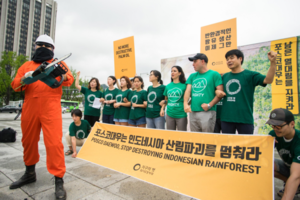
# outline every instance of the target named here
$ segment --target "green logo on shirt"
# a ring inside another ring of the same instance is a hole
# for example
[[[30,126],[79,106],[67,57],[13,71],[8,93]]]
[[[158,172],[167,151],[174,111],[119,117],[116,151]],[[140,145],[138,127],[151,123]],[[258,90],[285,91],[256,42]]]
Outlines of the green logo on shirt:
[[[199,79],[195,79],[192,84],[192,88],[193,92],[197,93],[201,92],[206,88],[207,84],[207,80],[204,78],[197,78]]]
[[[152,103],[156,100],[157,97],[155,92],[153,91],[149,93],[148,96],[148,100],[151,104]]]
[[[88,95],[87,99],[89,102],[89,103],[93,104],[94,99],[95,101],[96,96],[93,94],[89,94],[91,95]]]
[[[85,132],[82,130],[78,130],[76,133],[76,138],[82,138],[80,139],[85,138]],[[82,136],[79,134],[82,133]]]
[[[116,96],[116,101],[117,103],[121,103],[122,101],[122,94],[120,94]]]
[[[172,88],[174,89],[169,90],[167,96],[168,94],[168,100],[170,100],[172,102],[176,102],[181,98],[183,93],[181,89],[177,88]]]
[[[112,100],[113,99],[113,95],[112,94],[108,94],[106,95],[105,96],[105,100]]]
[[[232,79],[228,81],[226,85],[226,89],[228,94],[233,95],[234,95],[240,92],[241,88],[241,85],[239,80],[237,79]]]

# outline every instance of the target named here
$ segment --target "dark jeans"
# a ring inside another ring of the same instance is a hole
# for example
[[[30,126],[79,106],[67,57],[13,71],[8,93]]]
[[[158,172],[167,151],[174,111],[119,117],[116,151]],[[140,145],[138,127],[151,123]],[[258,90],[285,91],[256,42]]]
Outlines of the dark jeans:
[[[229,134],[235,134],[236,130],[238,131],[238,134],[253,134],[254,129],[254,125],[253,124],[249,124],[237,123],[227,122],[221,121],[222,133]]]
[[[221,133],[222,129],[221,126],[222,128],[220,119],[216,119],[215,128],[214,129],[214,133]]]
[[[87,120],[89,123],[91,127],[93,127],[95,123],[95,122],[99,122],[99,120],[100,116],[96,116],[84,115],[84,120]]]
[[[105,123],[111,124],[115,124],[114,120],[113,120],[114,118],[114,114],[110,115],[107,115],[103,114],[102,122]]]

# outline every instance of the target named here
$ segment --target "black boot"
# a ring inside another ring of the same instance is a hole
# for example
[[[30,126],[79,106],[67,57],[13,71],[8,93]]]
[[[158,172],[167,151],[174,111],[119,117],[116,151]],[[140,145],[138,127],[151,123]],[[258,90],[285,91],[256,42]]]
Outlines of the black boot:
[[[66,198],[66,192],[63,186],[64,180],[63,182],[63,178],[55,177],[55,193],[56,199],[63,200],[67,199]]]
[[[22,186],[36,181],[35,165],[30,165],[32,166],[26,166],[26,170],[24,175],[18,180],[17,181],[12,183],[9,188],[12,189],[14,189],[22,187]]]

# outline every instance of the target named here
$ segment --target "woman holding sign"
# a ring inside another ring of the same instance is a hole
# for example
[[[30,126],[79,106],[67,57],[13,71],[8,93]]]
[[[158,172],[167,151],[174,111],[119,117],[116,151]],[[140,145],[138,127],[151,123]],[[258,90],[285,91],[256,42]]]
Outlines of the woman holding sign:
[[[135,76],[133,79],[134,86],[135,90],[132,92],[131,99],[131,106],[129,118],[128,124],[129,122],[129,126],[142,127],[146,128],[146,120],[145,115],[147,104],[147,93],[144,89],[143,91],[144,84],[143,79],[139,76]]]
[[[165,118],[160,116],[160,114],[161,108],[165,101],[165,97],[163,93],[164,93],[165,87],[162,80],[161,79],[161,74],[160,72],[156,70],[152,70],[150,73],[149,81],[152,82],[152,86],[149,86],[148,89],[147,94],[148,92],[147,100],[146,117],[147,127],[150,128],[165,129]]]
[[[103,114],[103,120],[102,118],[103,123],[115,124],[114,119],[114,113],[115,111],[114,104],[116,101],[116,97],[118,93],[118,91],[119,85],[115,76],[109,76],[107,80],[107,83],[109,87],[104,91],[103,98],[101,98],[100,102],[104,103]],[[113,86],[117,83],[118,88],[116,88]]]
[[[184,99],[184,95],[186,88],[186,83],[185,85],[186,80],[185,75],[181,67],[179,66],[173,66],[171,70],[171,83],[167,85],[165,90],[164,93],[167,104],[164,104],[161,109],[161,116],[165,115],[164,107],[167,106],[166,120],[167,124],[167,129],[170,130],[176,130],[186,131],[187,129],[187,115],[184,111],[184,104],[183,106]]]
[[[81,71],[77,72],[77,78],[76,76],[75,86],[80,92],[84,94],[85,98],[84,111],[84,120],[87,120],[92,127],[93,127],[95,122],[98,121],[99,123],[100,113],[100,108],[94,108],[93,105],[95,99],[97,98],[101,98],[103,97],[103,93],[100,90],[100,84],[98,79],[96,78],[92,78],[89,82],[88,88],[84,87],[79,85],[79,80],[80,72]]]
[[[121,89],[119,90],[117,95],[116,98],[116,103],[114,103],[115,112],[114,115],[114,121],[116,125],[122,125],[127,126],[130,112],[130,109],[131,103],[127,100],[130,99],[132,93],[130,89],[131,87],[131,83],[128,77],[126,76],[122,76],[120,80]]]

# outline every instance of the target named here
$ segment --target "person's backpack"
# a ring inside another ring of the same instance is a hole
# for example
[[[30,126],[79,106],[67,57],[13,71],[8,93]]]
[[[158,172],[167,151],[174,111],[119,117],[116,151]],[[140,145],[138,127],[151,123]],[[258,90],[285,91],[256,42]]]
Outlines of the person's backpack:
[[[0,142],[15,142],[16,140],[16,136],[17,132],[13,129],[9,127],[10,128],[5,128],[1,131],[0,132]]]

